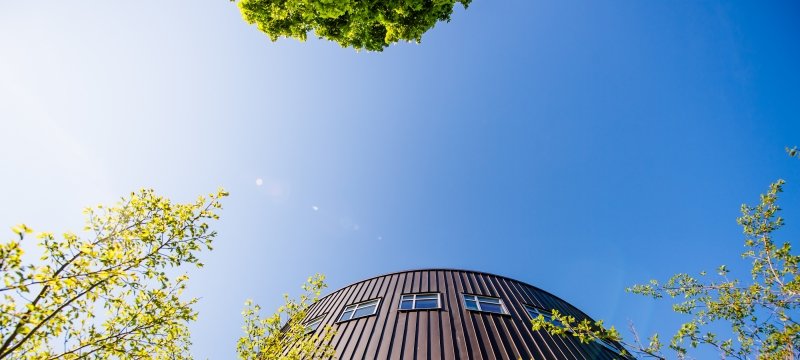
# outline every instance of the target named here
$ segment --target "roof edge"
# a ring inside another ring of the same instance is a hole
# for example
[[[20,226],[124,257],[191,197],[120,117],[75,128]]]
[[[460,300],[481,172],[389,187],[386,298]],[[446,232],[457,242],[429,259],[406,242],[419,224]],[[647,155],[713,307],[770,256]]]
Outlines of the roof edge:
[[[317,302],[319,302],[331,295],[341,290],[363,282],[382,277],[411,272],[428,271],[452,271],[487,275],[505,279],[520,283],[545,293],[567,304],[588,318],[592,320],[594,319],[574,305],[558,296],[548,291],[523,281],[512,278],[507,276],[481,271],[452,268],[416,268],[390,272],[362,279],[348,284],[338,288],[334,291],[318,299]]]

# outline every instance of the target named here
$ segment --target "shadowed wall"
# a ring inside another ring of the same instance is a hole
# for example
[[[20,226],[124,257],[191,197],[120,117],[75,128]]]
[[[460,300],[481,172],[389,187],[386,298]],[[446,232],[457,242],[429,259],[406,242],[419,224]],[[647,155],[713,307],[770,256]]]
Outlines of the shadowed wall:
[[[430,269],[399,272],[378,276],[355,283],[329,294],[313,305],[307,319],[323,317],[322,324],[316,331],[322,331],[325,325],[332,325],[338,333],[331,342],[339,359],[601,359],[613,359],[621,357],[598,343],[582,344],[574,338],[553,337],[543,331],[532,331],[526,305],[548,311],[553,308],[579,319],[588,318],[586,314],[552,294],[525,283],[501,276],[479,272],[443,269]],[[409,311],[399,309],[401,294],[426,293],[441,293],[441,308]],[[467,310],[462,294],[479,295],[500,298],[507,310],[507,315]],[[339,321],[347,306],[380,298],[376,314],[346,321]]]

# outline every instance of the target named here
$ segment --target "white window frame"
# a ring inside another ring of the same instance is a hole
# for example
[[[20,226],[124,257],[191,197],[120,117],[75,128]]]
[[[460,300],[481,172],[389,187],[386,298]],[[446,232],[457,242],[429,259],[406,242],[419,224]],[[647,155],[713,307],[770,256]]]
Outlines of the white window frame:
[[[609,341],[597,338],[593,340],[608,350],[614,352],[618,356],[621,351],[622,350],[612,345]]]
[[[466,310],[497,314],[508,315],[510,314],[502,298],[482,295],[466,294],[462,294],[462,299],[464,306]],[[503,312],[499,313],[492,311],[482,310],[480,303],[481,303],[480,298],[493,299],[498,301]],[[467,303],[468,297],[469,299],[475,301],[478,310],[467,308]]]
[[[344,322],[361,318],[371,316],[376,314],[379,308],[381,299],[381,298],[364,301],[359,303],[348,305],[342,312],[339,317],[337,322]],[[354,317],[355,313],[360,309],[368,307],[372,305],[373,302],[375,305],[373,312],[371,314]],[[348,312],[352,312],[349,318],[343,320],[343,316]]]
[[[540,307],[524,304],[526,312],[531,319],[532,320],[536,318],[531,315],[531,309],[538,314],[542,314],[546,321],[547,321],[555,325],[562,326],[561,324],[557,324],[555,320],[552,317],[551,313],[547,313],[545,309],[539,308]],[[597,338],[594,338],[593,341],[597,343],[601,346],[615,353],[615,354],[619,354],[621,350],[613,345],[609,342],[605,340]],[[571,331],[572,330],[566,330]]]
[[[322,315],[316,317],[304,323],[304,325],[306,329],[305,333],[308,334],[315,332],[316,330],[322,323],[326,314],[322,314]],[[316,328],[315,326],[312,330],[311,326],[315,323],[317,323]]]
[[[540,314],[544,317],[547,322],[553,323],[552,314],[547,312],[548,311],[544,309],[536,306],[524,304],[525,309],[527,314],[532,321],[534,319],[539,316],[532,316],[530,310],[532,310],[538,314]],[[554,324],[557,325],[559,324]]]
[[[428,293],[419,293],[405,294],[401,294],[400,302],[398,310],[403,311],[415,311],[434,310],[438,310],[442,308],[441,293],[437,292],[430,292]],[[435,308],[417,308],[416,306],[417,296],[425,296],[427,295],[436,295],[437,305]],[[407,301],[409,296],[413,306],[409,309],[402,309],[402,302]]]

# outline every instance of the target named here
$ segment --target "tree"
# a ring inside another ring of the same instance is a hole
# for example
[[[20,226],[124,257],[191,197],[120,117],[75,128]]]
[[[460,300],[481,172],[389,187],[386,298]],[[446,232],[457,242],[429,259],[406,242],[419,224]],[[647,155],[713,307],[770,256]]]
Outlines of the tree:
[[[697,277],[683,273],[674,275],[664,283],[652,279],[648,284],[635,285],[626,291],[656,299],[669,298],[683,298],[672,306],[674,311],[690,317],[672,337],[668,347],[676,352],[678,358],[684,358],[690,348],[706,345],[716,349],[722,358],[751,359],[800,359],[800,281],[797,276],[800,256],[791,254],[791,243],[777,244],[772,234],[784,225],[784,219],[779,216],[778,196],[784,184],[782,179],[770,185],[766,194],[761,195],[759,204],[755,206],[742,205],[738,224],[743,227],[745,251],[741,256],[751,261],[750,279],[734,279],[725,265],[717,268],[717,275],[712,278],[703,271]],[[621,341],[620,334],[612,327],[606,330],[601,322],[578,321],[554,311],[550,320],[540,316],[532,322],[534,330],[542,329],[555,335],[576,337],[584,342],[600,339]],[[622,342],[628,348],[642,356],[662,359],[666,358],[659,335],[654,333],[647,345],[641,344],[632,326],[634,342]],[[721,334],[714,331],[721,324],[730,326],[730,332]],[[796,156],[798,152],[787,149],[790,156]]]
[[[797,146],[795,146],[791,148],[787,147],[785,149],[787,153],[790,157],[798,157],[796,158],[800,159],[800,148],[799,150]]]
[[[300,296],[299,300],[290,299],[288,295],[284,294],[284,304],[273,315],[263,318],[259,315],[261,307],[249,300],[245,303],[245,309],[243,313],[245,335],[238,340],[237,351],[240,359],[247,360],[292,360],[326,358],[332,358],[335,354],[334,349],[328,344],[336,333],[331,326],[327,325],[319,334],[308,326],[307,318],[309,306],[318,300],[322,290],[326,287],[323,275],[317,274],[308,279],[302,287],[305,293]]]
[[[64,233],[58,241],[55,235],[45,232],[38,234],[38,249],[28,254],[23,253],[35,247],[24,244],[32,230],[24,225],[14,226],[15,238],[0,244],[0,276],[4,282],[0,290],[0,359],[109,359],[191,358],[188,349],[190,344],[187,323],[196,319],[197,313],[192,307],[197,300],[181,297],[189,277],[173,273],[185,264],[203,265],[196,256],[203,248],[210,249],[216,232],[210,230],[207,221],[219,219],[215,211],[221,208],[220,199],[228,195],[224,189],[186,204],[174,203],[150,190],[140,190],[111,207],[98,206],[84,210],[87,218],[83,234]]]
[[[280,37],[295,38],[305,42],[308,33],[312,31],[318,36],[338,43],[343,47],[351,47],[358,50],[381,51],[386,47],[401,40],[420,42],[423,34],[433,27],[438,21],[449,21],[456,3],[460,3],[466,8],[472,0],[268,0],[240,0],[238,6],[245,21],[254,24],[274,42]]]

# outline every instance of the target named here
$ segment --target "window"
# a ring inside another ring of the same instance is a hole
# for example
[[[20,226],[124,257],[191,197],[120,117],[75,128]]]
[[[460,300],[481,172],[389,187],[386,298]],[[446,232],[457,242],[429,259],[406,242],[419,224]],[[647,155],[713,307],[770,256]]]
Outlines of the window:
[[[374,300],[368,301],[360,303],[347,306],[339,319],[339,322],[345,321],[362,317],[373,315],[376,313],[380,299],[376,299]]]
[[[313,333],[319,327],[322,322],[324,318],[324,315],[322,315],[310,320],[305,324],[306,330],[306,334]]]
[[[542,309],[528,305],[525,305],[526,310],[531,319],[535,319],[540,315],[542,315],[546,321],[558,326],[563,326],[561,322],[553,319],[551,313],[543,309]],[[619,354],[620,350],[610,342],[608,341],[595,338],[594,342],[611,351],[615,354]]]
[[[503,304],[501,299],[497,298],[473,295],[464,294],[464,300],[466,309],[474,311],[478,311],[495,313],[502,314],[508,314]]]
[[[423,293],[421,294],[409,294],[401,296],[400,310],[414,310],[437,309],[441,308],[440,293]]]
[[[594,341],[603,347],[610,351],[611,351],[615,354],[619,354],[621,351],[609,341],[595,338]]]
[[[537,318],[540,315],[542,315],[546,321],[558,326],[562,326],[561,322],[553,319],[551,313],[551,312],[545,310],[540,308],[528,305],[525,305],[526,310],[530,318],[533,319]]]

